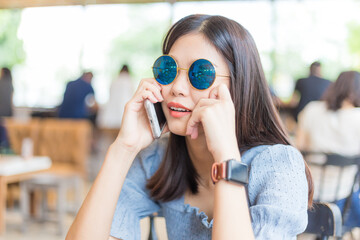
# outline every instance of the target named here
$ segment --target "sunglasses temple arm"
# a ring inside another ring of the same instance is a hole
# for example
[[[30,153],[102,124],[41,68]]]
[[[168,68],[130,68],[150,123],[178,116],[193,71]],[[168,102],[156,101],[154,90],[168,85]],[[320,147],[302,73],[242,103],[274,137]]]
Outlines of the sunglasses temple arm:
[[[222,75],[216,74],[216,76],[221,77],[231,77],[227,75]]]

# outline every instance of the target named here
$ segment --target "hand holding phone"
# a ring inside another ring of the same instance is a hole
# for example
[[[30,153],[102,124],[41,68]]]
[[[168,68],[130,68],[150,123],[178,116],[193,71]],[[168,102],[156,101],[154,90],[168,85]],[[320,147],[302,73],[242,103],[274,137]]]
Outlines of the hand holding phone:
[[[144,101],[144,105],[150,124],[152,132],[154,138],[159,138],[165,127],[166,123],[166,119],[162,109],[161,103],[159,102],[154,104],[149,100],[148,99]]]

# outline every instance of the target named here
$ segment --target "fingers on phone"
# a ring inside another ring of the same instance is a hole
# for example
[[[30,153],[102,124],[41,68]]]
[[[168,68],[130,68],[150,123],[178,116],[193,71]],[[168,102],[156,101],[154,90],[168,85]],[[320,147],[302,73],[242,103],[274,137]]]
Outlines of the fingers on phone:
[[[152,86],[156,88],[160,91],[162,90],[162,87],[161,86],[156,80],[152,79],[142,79],[141,83],[140,81],[140,86],[147,88],[148,86]]]
[[[161,90],[161,85],[153,78],[145,78],[141,80],[144,81],[145,83],[145,81],[150,83],[156,86]]]
[[[145,90],[143,94],[142,95],[142,100],[144,100],[148,99],[153,103],[159,102],[158,101],[158,100],[151,91]]]
[[[158,102],[162,102],[164,100],[161,93],[161,86],[158,85],[148,81],[144,81],[143,83],[142,81],[142,91],[146,91],[151,92],[154,98],[150,98],[148,99],[154,103]],[[156,101],[153,100],[155,97]]]
[[[154,95],[160,103],[161,102],[164,100],[160,91],[156,91],[155,90]]]

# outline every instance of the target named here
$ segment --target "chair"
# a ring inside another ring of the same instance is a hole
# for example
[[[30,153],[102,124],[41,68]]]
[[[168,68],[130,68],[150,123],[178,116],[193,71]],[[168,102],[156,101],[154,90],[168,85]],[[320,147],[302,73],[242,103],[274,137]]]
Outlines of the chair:
[[[322,240],[326,240],[330,237],[334,237],[336,239],[341,238],[342,234],[342,218],[341,213],[339,208],[336,204],[328,203],[314,203],[312,209],[308,210],[308,225],[305,231],[307,233],[316,234]]]
[[[29,138],[33,141],[34,147],[34,154],[37,155],[38,153],[39,140],[40,128],[40,119],[36,118],[32,118],[28,121],[20,121],[16,119],[12,118],[4,118],[5,120],[5,125],[8,135],[11,149],[17,154],[20,155],[21,153],[22,143],[23,139],[28,138]]]
[[[149,218],[150,224],[149,222],[150,227],[148,239],[149,240],[157,239],[157,238],[153,236],[155,235],[156,237],[156,233],[154,229],[154,217],[155,217],[154,215],[150,215]]]
[[[52,160],[53,163],[52,172],[74,172],[81,175],[82,178],[86,178],[87,174],[87,161],[89,156],[92,133],[91,123],[86,120],[55,119],[54,119],[43,119],[40,134],[39,154],[49,156]]]
[[[78,207],[80,207],[81,201],[80,197],[81,191],[81,182],[80,178],[75,176],[65,177],[61,175],[43,173],[45,174],[39,174],[35,177],[29,180],[23,181],[20,183],[21,195],[20,207],[23,218],[22,231],[26,232],[29,221],[35,219],[30,215],[31,193],[37,192],[42,197],[36,202],[39,213],[36,219],[40,220],[42,222],[49,221],[58,223],[58,234],[63,236],[65,226],[64,222],[66,213],[70,211],[77,211]],[[51,215],[51,211],[48,204],[49,191],[56,191],[56,205],[55,214]],[[74,190],[74,200],[70,206],[67,196],[68,190],[72,189]]]
[[[340,207],[343,223],[343,234],[346,232],[351,231],[351,227],[347,227],[347,222],[353,194],[359,183],[360,161],[360,156],[348,157],[335,154],[330,154],[310,152],[305,152],[303,154],[313,173],[317,172],[318,174],[313,174],[315,186],[315,190],[314,201],[319,202],[323,201],[335,203]],[[327,184],[331,184],[336,188],[324,190]],[[348,181],[346,184],[343,180],[348,177]],[[329,179],[329,174],[334,175]]]
[[[39,140],[40,126],[40,118],[32,118],[27,121],[13,118],[9,117],[4,118],[4,125],[6,129],[9,141],[10,147],[15,154],[21,155],[22,143],[25,138],[30,138],[33,143],[33,152],[36,156],[38,153]],[[8,190],[9,194],[6,196],[8,197],[7,202],[7,207],[13,207],[17,194],[19,186],[17,182],[8,185]]]
[[[58,222],[59,235],[63,235],[64,225],[63,221],[66,213],[70,210],[76,212],[81,203],[82,185],[81,179],[85,179],[87,175],[87,161],[90,149],[91,133],[91,125],[88,121],[84,120],[54,119],[45,119],[41,121],[41,127],[39,135],[39,146],[38,150],[40,155],[45,155],[50,157],[53,163],[51,169],[44,174],[35,175],[32,179],[25,181],[21,183],[22,202],[21,203],[21,211],[23,215],[23,230],[25,230],[30,218],[29,214],[30,204],[28,196],[33,193],[41,195],[36,204],[41,214],[40,221],[51,220]],[[53,219],[48,218],[48,202],[55,199],[53,192],[56,192],[56,210],[57,216]],[[68,191],[74,189],[74,202],[70,208],[66,207]]]

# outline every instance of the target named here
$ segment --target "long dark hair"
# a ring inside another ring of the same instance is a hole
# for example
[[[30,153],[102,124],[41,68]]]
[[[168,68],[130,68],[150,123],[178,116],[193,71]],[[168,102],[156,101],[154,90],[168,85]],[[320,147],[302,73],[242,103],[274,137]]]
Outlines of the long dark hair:
[[[342,107],[342,103],[347,100],[356,107],[360,107],[360,73],[356,71],[348,71],[340,73],[336,81],[336,82],[329,86],[322,99],[327,103],[327,107],[331,110],[336,111]]]
[[[194,32],[202,33],[224,57],[230,72],[230,92],[235,106],[236,116],[236,134],[239,148],[241,153],[255,146],[267,144],[271,145],[276,144],[285,144],[289,146],[290,142],[271,99],[270,91],[265,78],[260,59],[255,43],[248,31],[238,23],[234,21],[221,16],[197,15],[190,15],[180,20],[171,27],[163,43],[163,54],[168,54],[175,41],[186,34]],[[176,135],[171,133],[168,146],[165,157],[156,173],[149,179],[147,186],[152,197],[157,200],[168,201],[181,197],[185,192],[189,188],[194,195],[198,192],[198,176],[194,167],[189,157],[185,141],[185,137]],[[309,186],[309,205],[311,205],[313,189],[310,172],[306,164],[306,174]]]

